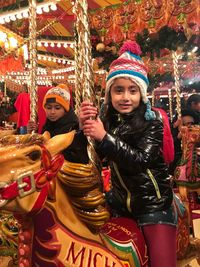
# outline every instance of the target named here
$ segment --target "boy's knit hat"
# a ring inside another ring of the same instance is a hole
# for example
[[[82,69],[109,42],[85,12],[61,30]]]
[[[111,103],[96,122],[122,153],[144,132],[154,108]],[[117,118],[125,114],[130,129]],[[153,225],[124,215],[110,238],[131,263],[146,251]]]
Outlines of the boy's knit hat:
[[[43,109],[45,106],[45,104],[51,103],[55,103],[55,102],[63,106],[66,111],[69,111],[70,107],[70,91],[67,85],[65,84],[60,84],[55,87],[54,87],[47,91],[47,92],[44,98],[43,103]]]
[[[119,56],[120,55],[117,59],[112,62],[107,79],[105,95],[105,104],[109,103],[108,102],[109,92],[111,87],[113,83],[116,78],[125,78],[125,77],[129,78],[135,82],[138,86],[140,89],[142,100],[147,106],[147,109],[145,115],[146,120],[156,119],[155,118],[155,113],[151,110],[151,106],[149,101],[147,97],[147,90],[149,83],[149,81],[147,75],[147,69],[144,64],[140,56],[142,52],[141,51],[140,46],[134,41],[126,41],[121,48],[119,52]]]

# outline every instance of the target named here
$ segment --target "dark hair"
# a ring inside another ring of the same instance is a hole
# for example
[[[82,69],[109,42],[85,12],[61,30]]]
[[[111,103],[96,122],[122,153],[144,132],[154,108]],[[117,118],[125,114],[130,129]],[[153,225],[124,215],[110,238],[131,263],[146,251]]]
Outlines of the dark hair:
[[[198,124],[199,120],[199,119],[197,115],[193,110],[189,109],[183,109],[181,112],[181,117],[187,116],[191,116],[194,120],[194,124]]]
[[[103,119],[106,130],[108,130],[112,129],[116,127],[118,123],[119,116],[124,117],[130,117],[131,120],[134,121],[134,133],[142,133],[149,123],[149,121],[146,121],[144,117],[144,115],[146,111],[146,105],[141,101],[139,107],[130,113],[128,114],[121,114],[117,111],[114,108],[111,102],[111,100],[104,108],[104,115]]]
[[[200,95],[198,94],[194,94],[190,96],[187,100],[187,104],[186,104],[188,108],[191,108],[192,101],[193,102],[196,104],[200,102]]]

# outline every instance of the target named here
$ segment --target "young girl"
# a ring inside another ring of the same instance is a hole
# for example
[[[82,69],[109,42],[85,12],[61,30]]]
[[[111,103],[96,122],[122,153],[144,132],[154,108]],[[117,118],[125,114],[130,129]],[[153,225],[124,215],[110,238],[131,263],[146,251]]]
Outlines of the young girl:
[[[96,140],[96,150],[102,158],[107,158],[110,162],[112,188],[107,196],[109,204],[113,213],[118,216],[127,216],[131,217],[137,221],[143,232],[147,246],[151,267],[176,267],[176,218],[172,205],[173,195],[167,168],[161,151],[163,139],[163,125],[159,115],[151,110],[150,103],[147,98],[147,90],[148,84],[147,71],[140,57],[141,51],[137,43],[129,41],[123,45],[120,51],[121,56],[111,64],[106,86],[105,99],[105,116],[102,121],[98,118],[94,120],[90,119],[97,116],[97,109],[90,103],[86,101],[82,103],[80,110],[79,119],[84,134]]]
[[[56,135],[65,133],[69,132],[73,130],[79,130],[79,124],[78,119],[74,111],[70,106],[70,92],[68,87],[64,84],[60,84],[55,87],[51,88],[46,94],[43,101],[43,107],[45,111],[46,115],[46,121],[42,129],[42,133],[48,131],[51,137]],[[87,143],[84,137],[80,133],[75,136],[73,143],[65,150],[63,152],[65,159],[72,162],[83,163],[88,163],[87,149],[86,148]],[[37,131],[37,124],[31,121],[29,121],[27,128],[28,133],[31,133],[33,131]]]

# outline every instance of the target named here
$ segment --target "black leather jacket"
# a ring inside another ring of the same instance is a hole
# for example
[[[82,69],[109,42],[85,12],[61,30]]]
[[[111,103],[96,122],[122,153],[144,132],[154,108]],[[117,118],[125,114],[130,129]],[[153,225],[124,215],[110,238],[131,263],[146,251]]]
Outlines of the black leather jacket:
[[[162,210],[168,209],[171,205],[173,197],[167,167],[163,159],[161,150],[163,137],[163,125],[161,119],[153,120],[146,123],[145,128],[139,134],[135,133],[134,124],[134,114],[124,116],[112,132],[111,130],[97,146],[98,151],[105,157],[110,160],[112,185],[111,196],[108,201],[112,208],[116,210],[120,210],[126,213],[131,213],[133,217],[139,215]]]

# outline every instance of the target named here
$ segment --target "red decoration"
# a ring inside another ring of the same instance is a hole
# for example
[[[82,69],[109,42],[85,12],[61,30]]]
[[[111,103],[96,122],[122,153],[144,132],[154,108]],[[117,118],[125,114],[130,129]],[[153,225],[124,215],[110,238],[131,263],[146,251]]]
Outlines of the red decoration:
[[[1,59],[1,64],[0,73],[1,75],[5,75],[7,72],[18,71],[23,71],[24,67],[23,66],[23,60],[22,56],[18,57],[17,59],[12,56],[13,55],[11,55],[6,58],[2,60]]]
[[[137,55],[141,55],[142,52],[140,46],[134,41],[129,41],[125,42],[123,46],[121,48],[119,52],[120,55],[127,51],[131,52],[132,53]]]
[[[154,33],[160,30],[163,26],[167,25],[172,28],[176,30],[177,27],[184,26],[184,33],[189,29],[191,30],[191,34],[197,35],[199,31],[200,19],[198,12],[199,8],[199,0],[184,1],[184,6],[181,1],[167,0],[157,0],[155,1],[141,1],[137,3],[131,3],[134,1],[130,1],[130,3],[117,6],[104,8],[93,11],[90,15],[90,22],[91,28],[95,29],[102,33],[106,45],[113,41],[117,43],[117,41],[122,42],[127,39],[135,40],[135,34],[142,31],[147,28],[151,30],[151,33]],[[123,36],[121,32],[125,34]]]
[[[6,1],[0,1],[0,8],[1,8],[12,5],[16,3],[16,0],[8,0]]]

